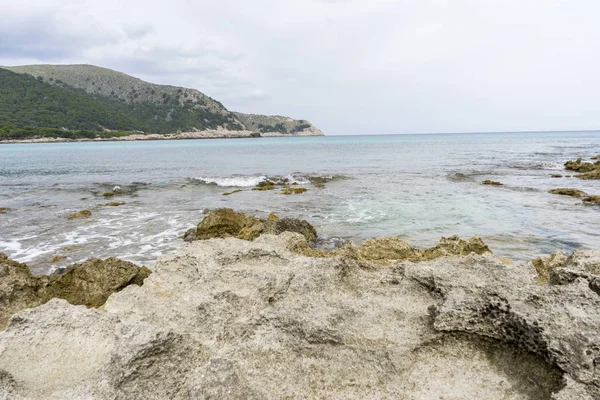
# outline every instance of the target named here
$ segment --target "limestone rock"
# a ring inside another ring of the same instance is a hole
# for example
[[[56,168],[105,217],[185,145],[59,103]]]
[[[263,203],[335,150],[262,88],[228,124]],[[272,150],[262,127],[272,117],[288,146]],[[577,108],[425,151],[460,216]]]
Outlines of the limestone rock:
[[[493,259],[479,256],[470,256],[449,262],[443,259],[434,261],[427,265],[419,264],[406,265],[406,275],[420,282],[425,286],[441,294],[443,302],[435,307],[433,328],[441,331],[470,333],[514,344],[522,349],[537,354],[558,367],[577,383],[590,398],[600,398],[600,372],[596,367],[600,354],[600,297],[588,287],[588,282],[579,278],[569,284],[540,286],[535,283],[536,274],[531,264],[505,264]],[[469,276],[467,282],[456,278]]]
[[[532,263],[508,264],[488,254],[441,258],[416,262],[407,261],[384,268],[366,269],[346,256],[311,258],[289,251],[290,241],[307,242],[299,233],[284,232],[280,235],[263,234],[252,242],[233,238],[198,241],[184,245],[179,252],[162,257],[142,286],[131,285],[109,297],[103,309],[89,309],[59,300],[16,314],[0,337],[0,397],[34,399],[167,399],[443,399],[547,399],[566,400],[599,398],[597,361],[600,356],[600,298],[582,277],[563,284],[538,286]],[[584,253],[572,257],[570,265],[589,271],[596,255]],[[465,245],[452,238],[440,243],[440,248],[463,252]],[[385,240],[398,249],[403,249],[398,238]],[[348,246],[348,255],[359,246]],[[476,249],[485,248],[473,240]]]
[[[574,282],[579,278],[583,278],[588,282],[591,289],[600,295],[600,251],[590,250],[576,250],[571,256],[558,266],[550,270],[550,281],[554,284],[565,284]]]

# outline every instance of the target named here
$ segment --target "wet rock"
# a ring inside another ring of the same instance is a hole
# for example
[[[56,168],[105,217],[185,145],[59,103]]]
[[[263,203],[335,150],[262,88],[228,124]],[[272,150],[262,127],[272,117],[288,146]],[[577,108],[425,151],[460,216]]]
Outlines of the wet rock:
[[[549,190],[549,193],[554,194],[568,196],[580,198],[588,195],[584,192],[578,189],[570,188],[555,188],[557,189],[553,189]]]
[[[554,178],[561,178],[564,176],[560,174],[552,174],[551,177]]]
[[[9,210],[8,208],[0,207],[0,214],[6,214]]]
[[[76,212],[69,215],[67,217],[68,220],[81,219],[83,219],[91,217],[92,213],[90,210],[83,210]]]
[[[587,180],[595,180],[600,179],[600,165],[599,167],[589,172],[578,175],[576,176],[580,179]]]
[[[225,196],[227,196],[237,193],[244,191],[242,189],[238,189],[230,192],[226,192],[222,194]]]
[[[244,240],[253,240],[263,234],[279,234],[286,231],[296,232],[302,234],[309,243],[315,242],[317,235],[316,230],[307,221],[290,218],[281,219],[276,215],[272,213],[265,219],[249,216],[243,213],[238,213],[230,209],[219,209],[208,214],[196,229],[191,229],[186,232],[183,239],[188,242],[199,240],[204,240],[214,238],[222,238],[233,237]]]
[[[596,169],[599,165],[588,162],[584,162],[583,163],[582,158],[579,158],[575,161],[570,161],[572,160],[567,161],[564,165],[566,170],[568,170],[582,173],[589,172],[590,172]]]
[[[596,156],[591,157],[591,160],[600,160],[600,155],[596,155]]]
[[[583,198],[583,200],[584,204],[589,205],[600,205],[600,196],[587,196]]]
[[[228,207],[223,209],[219,209],[210,213],[197,225],[196,236],[198,240],[203,240],[213,238],[222,238],[236,236],[243,228],[252,226],[256,222],[256,218],[247,216],[243,213],[237,213]]]
[[[0,253],[0,308],[0,329],[4,329],[9,319],[15,312],[42,304],[53,298],[62,298],[73,304],[81,304],[91,307],[99,307],[103,305],[109,295],[131,284],[141,285],[144,279],[151,273],[146,267],[140,267],[128,262],[112,258],[105,260],[92,259],[80,264],[71,266],[49,276],[41,275],[32,275],[26,264],[19,263],[9,260],[4,253]]]
[[[158,261],[154,272],[141,287],[133,285],[112,295],[101,310],[90,309],[54,299],[43,306],[17,313],[0,338],[0,395],[10,398],[179,399],[195,398],[254,399],[300,398],[305,399],[459,399],[566,400],[598,398],[598,373],[594,360],[600,356],[600,299],[581,278],[563,285],[537,286],[535,270],[530,263],[508,265],[489,255],[475,255],[396,264],[387,268],[361,269],[353,260],[342,257],[309,258],[287,250],[289,240],[307,241],[299,234],[286,232],[278,236],[264,234],[253,242],[230,239],[197,241]]]
[[[502,186],[503,184],[499,182],[490,180],[484,180],[483,182],[482,180],[482,185],[487,185]]]
[[[98,207],[116,207],[121,206],[127,204],[124,202],[108,202],[110,203],[99,204]]]
[[[558,285],[563,285],[575,282],[579,278],[585,279],[588,283],[590,288],[600,296],[600,251],[590,250],[576,250],[568,259],[565,257],[564,261],[550,269],[550,283]]]
[[[58,256],[54,256],[51,261],[52,264],[63,263],[61,262],[66,261],[67,257],[66,256],[56,255]]]

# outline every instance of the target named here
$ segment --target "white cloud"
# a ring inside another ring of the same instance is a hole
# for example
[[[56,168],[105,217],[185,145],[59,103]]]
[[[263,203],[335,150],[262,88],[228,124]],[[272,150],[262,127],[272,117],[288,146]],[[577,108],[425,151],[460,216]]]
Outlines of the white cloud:
[[[28,62],[86,62],[116,69],[150,81],[195,87],[225,103],[229,108],[249,112],[282,114],[313,121],[327,133],[386,133],[576,129],[600,128],[600,112],[596,96],[600,89],[600,57],[595,53],[600,43],[600,29],[595,20],[600,11],[600,4],[591,0],[564,1],[554,0],[418,0],[257,0],[250,2],[223,0],[219,2],[174,0],[168,3],[148,1],[26,0],[17,3],[0,0],[3,24],[0,28],[0,65]]]

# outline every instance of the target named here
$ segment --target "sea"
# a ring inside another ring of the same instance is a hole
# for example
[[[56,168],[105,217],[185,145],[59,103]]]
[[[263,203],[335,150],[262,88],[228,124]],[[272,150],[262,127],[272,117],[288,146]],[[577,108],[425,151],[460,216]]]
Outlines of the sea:
[[[160,256],[176,251],[183,243],[182,235],[212,210],[225,207],[263,217],[271,213],[305,219],[315,226],[323,243],[343,239],[359,242],[377,236],[398,236],[417,247],[432,247],[440,238],[457,234],[464,238],[480,235],[496,255],[513,260],[528,260],[560,250],[569,252],[582,247],[600,248],[600,206],[584,206],[579,199],[547,193],[550,188],[574,187],[600,196],[600,180],[585,181],[564,170],[564,161],[600,155],[600,132],[539,132],[513,133],[387,135],[157,141],[0,144],[0,206],[9,210],[0,215],[0,250],[16,261],[27,263],[34,273],[45,273],[93,257],[118,257],[151,268]],[[257,191],[250,190],[265,179],[308,189],[304,194],[284,195],[281,190]],[[85,208],[93,212],[90,218],[70,220],[66,216]],[[482,180],[500,181],[502,186],[481,185]],[[118,207],[98,206],[110,202],[126,202]],[[102,194],[115,190],[120,194],[107,198]],[[224,193],[241,190],[228,196]]]

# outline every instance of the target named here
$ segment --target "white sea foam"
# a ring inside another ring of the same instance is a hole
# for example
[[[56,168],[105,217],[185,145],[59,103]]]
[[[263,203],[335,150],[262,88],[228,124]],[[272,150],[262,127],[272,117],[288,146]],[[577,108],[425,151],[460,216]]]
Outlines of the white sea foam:
[[[193,180],[201,182],[208,184],[214,184],[220,187],[250,187],[257,186],[261,182],[265,181],[268,178],[265,176],[234,176],[230,177],[200,177],[192,178]]]

